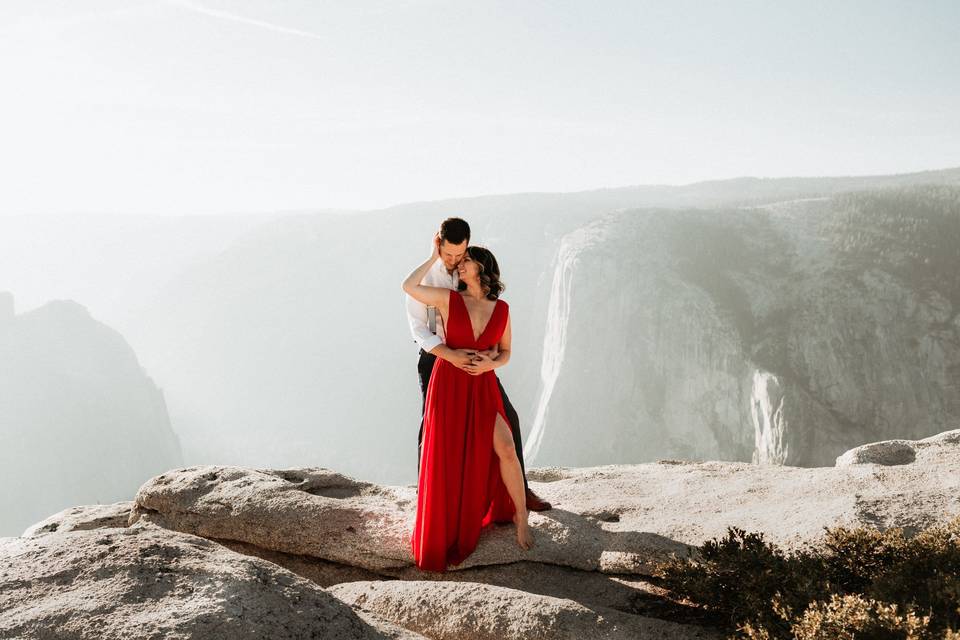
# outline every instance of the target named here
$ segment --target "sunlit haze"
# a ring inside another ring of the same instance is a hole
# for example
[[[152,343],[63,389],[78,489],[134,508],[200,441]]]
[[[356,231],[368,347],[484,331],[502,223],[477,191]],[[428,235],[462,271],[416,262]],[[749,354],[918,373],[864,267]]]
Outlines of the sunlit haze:
[[[638,184],[679,184],[740,176],[800,176],[887,174],[957,166],[960,146],[960,38],[960,4],[953,2],[603,2],[310,2],[131,0],[70,2],[10,0],[0,5],[0,176],[0,214],[86,212],[179,214],[380,207],[402,202],[496,193],[579,190]]]

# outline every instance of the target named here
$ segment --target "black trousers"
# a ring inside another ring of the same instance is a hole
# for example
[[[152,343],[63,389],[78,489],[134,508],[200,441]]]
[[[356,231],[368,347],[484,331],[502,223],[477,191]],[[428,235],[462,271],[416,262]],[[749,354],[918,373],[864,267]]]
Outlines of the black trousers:
[[[422,446],[425,404],[425,398],[430,378],[437,356],[421,349],[418,364],[418,371],[422,396],[421,419],[418,440],[417,473],[419,477],[419,471]],[[528,485],[525,472],[523,453],[518,415],[508,397],[498,377],[497,380],[506,416],[510,423],[517,455],[520,463],[526,489]]]

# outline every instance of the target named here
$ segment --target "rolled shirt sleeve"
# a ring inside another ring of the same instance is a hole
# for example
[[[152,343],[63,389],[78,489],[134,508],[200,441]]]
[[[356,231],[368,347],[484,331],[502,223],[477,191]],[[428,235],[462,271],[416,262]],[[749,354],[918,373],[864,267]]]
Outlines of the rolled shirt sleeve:
[[[408,322],[413,339],[424,351],[429,352],[444,342],[439,337],[430,331],[427,325],[427,306],[410,296],[405,294],[406,300],[406,309]]]

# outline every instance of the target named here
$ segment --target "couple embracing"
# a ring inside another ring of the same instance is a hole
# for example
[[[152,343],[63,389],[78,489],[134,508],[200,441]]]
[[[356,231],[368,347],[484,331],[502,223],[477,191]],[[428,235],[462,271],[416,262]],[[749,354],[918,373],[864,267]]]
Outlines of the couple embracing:
[[[542,511],[551,508],[526,486],[518,417],[494,371],[510,360],[511,336],[509,306],[499,297],[504,288],[496,259],[488,249],[469,245],[470,226],[461,218],[447,218],[433,240],[430,257],[408,275],[402,286],[407,295],[407,315],[413,337],[420,347],[419,373],[423,398],[423,414],[418,445],[417,511],[411,546],[416,565],[424,570],[445,571],[448,564],[458,565],[474,551],[482,528],[492,523],[515,523],[518,544],[527,551],[534,545],[527,519],[530,510]]]

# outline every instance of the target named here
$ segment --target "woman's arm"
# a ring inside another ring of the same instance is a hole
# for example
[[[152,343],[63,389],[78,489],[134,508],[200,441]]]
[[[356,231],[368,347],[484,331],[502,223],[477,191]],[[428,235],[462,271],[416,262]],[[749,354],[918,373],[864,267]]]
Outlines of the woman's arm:
[[[434,237],[433,250],[431,256],[407,276],[402,285],[403,290],[409,295],[423,304],[436,307],[442,311],[445,317],[451,289],[428,286],[420,284],[432,266],[439,257],[439,233]]]

